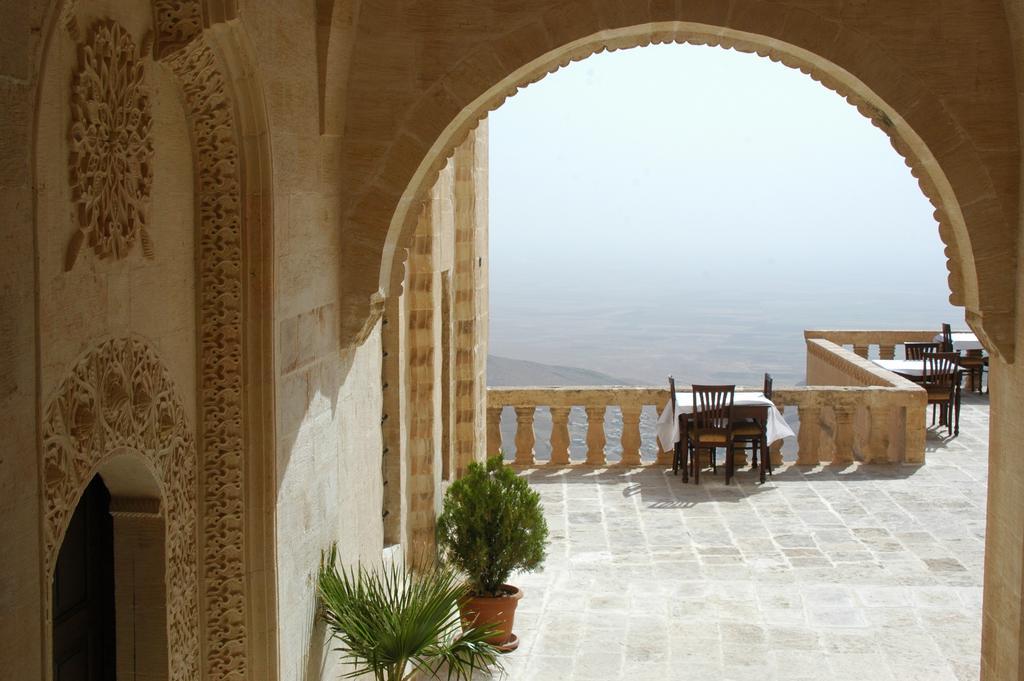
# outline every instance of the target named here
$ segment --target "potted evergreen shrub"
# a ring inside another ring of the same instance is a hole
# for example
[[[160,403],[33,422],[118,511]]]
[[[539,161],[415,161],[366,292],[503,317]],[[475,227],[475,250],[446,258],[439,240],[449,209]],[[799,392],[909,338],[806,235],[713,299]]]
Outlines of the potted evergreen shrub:
[[[338,568],[336,547],[322,558],[317,580],[320,614],[332,635],[341,645],[338,650],[353,663],[353,669],[344,676],[349,678],[370,674],[377,681],[406,681],[413,678],[436,678],[443,669],[448,679],[471,679],[475,671],[486,672],[500,665],[497,651],[487,640],[495,632],[484,626],[466,627],[460,616],[459,604],[468,595],[468,586],[451,568],[432,566],[411,571],[396,565],[369,570],[362,566],[352,569]]]
[[[519,640],[513,633],[514,612],[522,591],[506,583],[513,571],[532,571],[542,565],[545,555],[548,532],[538,493],[530,488],[529,483],[504,463],[500,454],[483,463],[471,463],[465,476],[450,485],[445,495],[443,511],[437,521],[438,546],[443,560],[467,576],[471,595],[461,603],[463,619],[467,626],[492,626],[495,633],[488,640],[502,650],[514,650]]]

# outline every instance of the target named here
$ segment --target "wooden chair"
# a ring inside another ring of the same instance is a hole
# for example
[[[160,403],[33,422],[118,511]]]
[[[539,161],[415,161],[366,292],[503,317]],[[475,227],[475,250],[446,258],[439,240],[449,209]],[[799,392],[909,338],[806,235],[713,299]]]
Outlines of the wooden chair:
[[[761,423],[755,419],[741,419],[734,424],[733,432],[734,444],[742,449],[751,448],[751,467],[756,470],[758,466],[758,452],[765,433],[766,423]],[[764,373],[763,394],[771,400],[773,387],[773,377],[768,373]],[[770,452],[762,452],[762,456],[766,458],[765,463],[769,475],[773,475]]]
[[[959,429],[960,399],[960,382],[959,353],[955,352],[937,352],[924,355],[924,372],[921,385],[927,390],[927,403],[933,406],[932,424],[935,424],[936,409],[941,408],[940,417],[940,425],[946,425],[950,435],[957,436]]]
[[[984,392],[983,386],[984,378],[984,373],[989,363],[988,359],[980,350],[970,350],[960,357],[958,364],[969,376],[971,388],[980,393]],[[951,325],[944,322],[941,326],[942,332],[942,352],[954,352]]]
[[[905,354],[906,360],[922,360],[925,353],[933,353],[942,351],[942,343],[936,342],[904,342]]]
[[[684,458],[688,452],[688,447],[684,445],[683,440],[686,434],[680,431],[678,440],[674,443],[673,454],[673,474],[677,475],[680,468],[683,470],[683,482],[688,482],[687,463]],[[677,408],[676,391],[676,384],[673,376],[669,376],[670,405],[669,406],[672,410],[673,418],[679,418],[675,416]]]
[[[687,430],[687,448],[695,484],[699,484],[700,465],[699,452],[703,449],[709,450],[713,469],[717,473],[716,449],[722,446],[726,451],[726,485],[730,482],[736,466],[733,454],[733,409],[735,390],[735,385],[692,385],[694,407]]]
[[[941,334],[942,338],[941,345],[941,352],[952,352],[954,351],[952,338],[951,325],[947,323],[941,323]]]

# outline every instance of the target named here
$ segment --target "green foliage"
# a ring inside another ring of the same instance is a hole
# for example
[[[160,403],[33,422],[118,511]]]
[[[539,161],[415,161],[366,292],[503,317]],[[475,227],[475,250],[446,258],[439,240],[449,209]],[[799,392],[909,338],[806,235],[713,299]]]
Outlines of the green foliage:
[[[457,603],[467,596],[468,588],[452,570],[437,566],[412,572],[397,566],[383,566],[378,570],[338,568],[336,547],[332,547],[328,554],[322,558],[318,576],[318,589],[321,605],[321,616],[335,639],[342,645],[337,649],[353,662],[355,669],[345,676],[349,678],[369,673],[378,681],[400,681],[406,678],[407,666],[436,678],[441,668],[447,668],[447,679],[470,679],[475,670],[485,671],[500,665],[497,650],[484,640],[495,633],[491,626],[462,628]]]
[[[480,596],[497,596],[512,572],[517,570],[530,571],[540,566],[545,557],[548,530],[540,502],[540,495],[529,487],[528,482],[503,463],[499,455],[488,460],[485,466],[478,463],[471,463],[465,476],[451,484],[446,493],[443,511],[437,522],[438,543],[446,561],[468,576],[472,592]]]

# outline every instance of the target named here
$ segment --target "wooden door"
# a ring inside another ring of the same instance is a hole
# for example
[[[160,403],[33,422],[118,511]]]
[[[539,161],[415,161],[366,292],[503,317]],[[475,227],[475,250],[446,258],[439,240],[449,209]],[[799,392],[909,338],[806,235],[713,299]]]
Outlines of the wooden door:
[[[109,494],[100,477],[96,476],[85,491],[73,515],[58,556],[53,583],[53,681],[115,681],[114,587],[113,570],[113,525],[109,510]]]

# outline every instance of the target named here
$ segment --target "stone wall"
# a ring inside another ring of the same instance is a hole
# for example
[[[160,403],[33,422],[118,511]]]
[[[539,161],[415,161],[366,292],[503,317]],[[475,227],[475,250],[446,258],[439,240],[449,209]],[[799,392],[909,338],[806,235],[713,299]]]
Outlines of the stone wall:
[[[982,679],[986,681],[999,679],[1024,680],[1024,468],[1019,464],[1024,438],[1024,364],[1019,355],[1013,364],[993,358],[990,369],[990,411],[989,477],[985,564],[985,581],[982,638]],[[1024,110],[1024,7],[1013,0],[1004,0],[1012,45],[1012,57],[1015,64],[1015,87],[1008,88],[1016,101],[1018,116],[1017,136],[1024,137],[1024,126],[1021,122],[1021,114]],[[1018,346],[1024,347],[1024,247],[1024,222],[1018,217],[1015,226],[1017,231],[1016,308],[1016,340]]]

